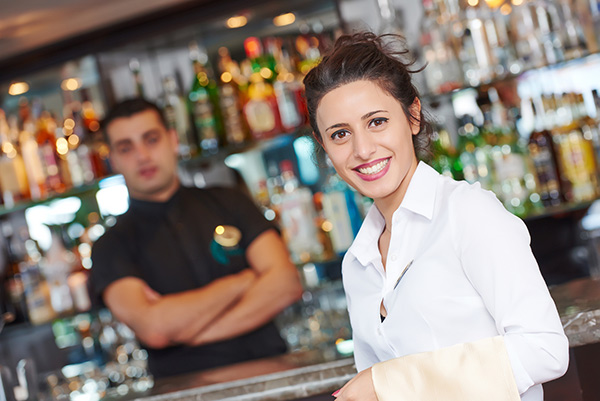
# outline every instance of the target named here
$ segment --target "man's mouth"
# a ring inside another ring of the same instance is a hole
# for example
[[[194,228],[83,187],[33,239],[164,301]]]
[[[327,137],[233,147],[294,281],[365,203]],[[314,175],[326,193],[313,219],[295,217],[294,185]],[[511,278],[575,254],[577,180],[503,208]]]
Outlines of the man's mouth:
[[[139,170],[139,174],[144,177],[148,177],[153,175],[156,171],[157,170],[156,167],[147,167]]]

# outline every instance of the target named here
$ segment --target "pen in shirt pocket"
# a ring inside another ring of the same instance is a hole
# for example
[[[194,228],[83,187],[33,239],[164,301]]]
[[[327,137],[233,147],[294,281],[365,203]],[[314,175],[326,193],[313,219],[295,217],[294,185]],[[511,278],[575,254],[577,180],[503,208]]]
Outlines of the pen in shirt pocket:
[[[414,261],[414,259],[409,262],[401,273],[394,286],[393,289],[395,289],[398,285],[401,280],[413,263]]]

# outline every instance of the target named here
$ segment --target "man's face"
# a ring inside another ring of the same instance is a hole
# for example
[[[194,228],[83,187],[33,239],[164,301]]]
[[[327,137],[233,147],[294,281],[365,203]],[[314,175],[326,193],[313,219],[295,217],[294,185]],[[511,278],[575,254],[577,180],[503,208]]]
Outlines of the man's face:
[[[161,202],[168,200],[177,189],[179,185],[177,173],[177,156],[178,142],[176,133],[172,130],[168,130],[161,121],[156,111],[149,109],[127,117],[117,118],[108,124],[107,133],[111,150],[110,160],[114,171],[123,175],[131,197],[136,199]]]

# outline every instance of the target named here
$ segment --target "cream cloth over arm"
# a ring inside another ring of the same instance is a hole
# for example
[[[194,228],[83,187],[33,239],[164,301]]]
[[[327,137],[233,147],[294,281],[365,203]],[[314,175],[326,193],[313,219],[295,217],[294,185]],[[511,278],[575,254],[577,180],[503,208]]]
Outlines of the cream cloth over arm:
[[[379,401],[521,401],[504,342],[501,335],[473,342],[456,345],[429,352],[414,354],[378,363],[372,366],[372,377],[375,390]]]

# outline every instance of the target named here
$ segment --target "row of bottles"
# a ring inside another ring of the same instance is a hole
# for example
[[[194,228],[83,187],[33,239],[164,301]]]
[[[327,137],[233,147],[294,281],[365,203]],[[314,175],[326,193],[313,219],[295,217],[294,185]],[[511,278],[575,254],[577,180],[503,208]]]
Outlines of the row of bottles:
[[[263,40],[251,36],[243,42],[246,58],[239,62],[232,58],[228,49],[224,47],[219,48],[215,72],[205,51],[194,42],[188,47],[194,73],[193,81],[189,88],[180,89],[174,76],[168,76],[163,79],[164,96],[160,100],[168,125],[177,131],[180,144],[180,156],[185,159],[197,155],[209,155],[217,153],[220,148],[226,146],[236,147],[250,141],[269,138],[282,133],[293,132],[307,123],[307,114],[303,94],[302,77],[319,56],[323,38],[315,36],[300,36],[293,38],[280,38],[270,37]],[[139,84],[139,61],[130,64],[135,79]],[[143,96],[143,87],[138,84],[138,94]]]
[[[443,93],[466,85],[475,86],[495,79],[518,74],[525,70],[576,58],[599,51],[600,23],[600,2],[596,0],[514,0],[510,1],[476,0],[461,1],[457,0],[423,0],[424,15],[421,28],[420,50],[424,60],[429,65],[424,71],[428,89],[431,93]]]
[[[298,264],[314,261],[328,260],[341,255],[348,249],[359,229],[367,207],[370,203],[353,190],[337,176],[330,162],[322,184],[314,193],[309,187],[301,184],[294,172],[291,160],[283,160],[279,166],[272,163],[269,167],[269,178],[260,182],[256,197],[256,201],[267,219],[274,221],[278,224],[291,255],[293,261]]]
[[[26,98],[22,98],[19,105],[19,115],[6,115],[0,108],[0,191],[2,202],[9,209],[18,201],[44,199],[52,195],[64,192],[70,188],[92,183],[96,178],[107,175],[110,171],[108,163],[108,148],[99,137],[99,123],[90,101],[82,103],[80,110],[68,110],[64,119],[59,123],[52,114],[34,102],[30,104]]]
[[[53,236],[52,246],[43,255],[35,241],[29,239],[23,240],[18,236],[13,235],[13,229],[10,223],[6,222],[2,224],[2,232],[4,239],[4,250],[1,282],[3,287],[0,291],[4,296],[1,302],[4,316],[9,316],[8,323],[21,323],[28,322],[35,325],[51,322],[59,316],[90,310],[92,306],[87,286],[88,274],[82,266],[76,254],[66,249],[59,233],[55,232]]]
[[[521,108],[530,108],[534,115],[535,127],[528,137],[519,135],[516,124],[522,112],[517,108],[505,109],[495,90],[492,86],[485,95],[480,92],[479,105],[483,115],[483,123],[475,123],[473,116],[466,115],[461,120],[456,147],[451,143],[449,134],[441,128],[437,129],[433,165],[441,173],[473,183],[478,182],[486,189],[492,190],[510,211],[520,216],[542,211],[547,207],[594,200],[600,195],[600,119],[600,98],[595,90],[596,110],[596,119],[589,115],[581,93],[548,94],[521,102]]]

